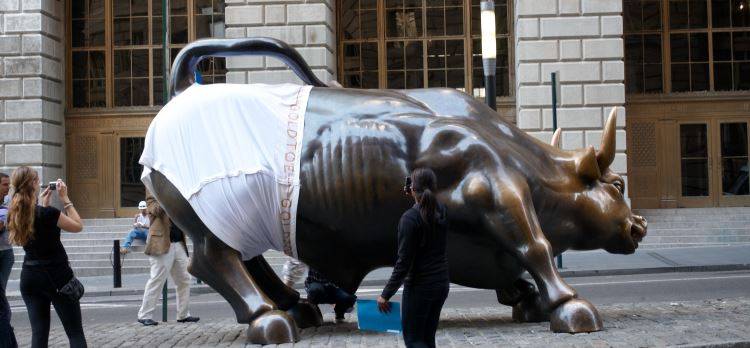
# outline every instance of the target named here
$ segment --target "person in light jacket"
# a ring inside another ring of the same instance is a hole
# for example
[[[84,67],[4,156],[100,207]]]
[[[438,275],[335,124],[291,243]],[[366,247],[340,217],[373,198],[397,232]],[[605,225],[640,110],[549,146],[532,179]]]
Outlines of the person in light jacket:
[[[149,216],[150,224],[147,241],[144,253],[149,256],[150,268],[150,278],[147,282],[145,287],[142,304],[138,313],[138,322],[146,326],[151,326],[159,324],[153,318],[153,314],[164,283],[170,273],[176,285],[177,322],[183,323],[200,321],[198,317],[191,316],[189,312],[190,284],[191,277],[187,270],[189,262],[187,247],[184,234],[169,218],[153,195],[147,190],[146,195],[147,211]]]

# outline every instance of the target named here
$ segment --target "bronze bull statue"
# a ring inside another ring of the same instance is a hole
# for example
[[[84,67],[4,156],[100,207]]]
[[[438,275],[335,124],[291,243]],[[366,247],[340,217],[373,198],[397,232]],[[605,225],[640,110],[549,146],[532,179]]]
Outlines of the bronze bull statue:
[[[301,184],[297,218],[296,244],[300,260],[317,269],[348,292],[354,293],[369,271],[395,264],[397,247],[396,227],[400,216],[412,203],[402,193],[403,178],[417,167],[431,167],[438,176],[438,199],[449,208],[449,260],[451,283],[496,291],[499,303],[513,307],[513,318],[519,321],[549,321],[552,331],[576,333],[601,330],[602,322],[595,306],[583,299],[559,276],[553,258],[568,249],[587,250],[602,248],[613,253],[632,254],[646,233],[646,220],[634,214],[624,200],[624,180],[609,169],[615,155],[615,111],[606,122],[599,151],[591,147],[575,151],[564,151],[539,141],[499,118],[495,112],[471,97],[452,89],[392,90],[365,90],[325,88],[295,51],[277,40],[261,38],[255,39],[199,41],[185,47],[177,57],[171,81],[174,95],[190,85],[195,67],[202,57],[259,54],[282,58],[306,83],[314,85],[307,106],[300,171]],[[206,282],[232,304],[238,323],[249,323],[248,338],[253,343],[284,343],[298,340],[297,328],[320,324],[319,312],[279,279],[261,255],[243,263],[239,253],[220,241],[204,224],[173,185],[157,170],[150,174],[154,194],[177,225],[189,235],[195,245],[189,272]],[[536,286],[521,277],[525,270],[531,275]]]

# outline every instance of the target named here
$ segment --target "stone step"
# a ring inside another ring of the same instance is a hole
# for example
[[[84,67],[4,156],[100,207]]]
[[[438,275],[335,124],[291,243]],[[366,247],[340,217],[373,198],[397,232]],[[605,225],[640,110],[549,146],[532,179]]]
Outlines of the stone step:
[[[72,253],[68,251],[69,260],[77,276],[100,276],[112,274],[112,265],[110,259],[111,252],[98,252]],[[126,255],[122,260],[123,270],[123,274],[130,274],[149,273],[150,267],[148,257],[142,253],[142,247],[134,247],[133,250],[141,249],[141,251],[134,251]],[[285,262],[289,258],[282,253],[274,251],[269,251],[263,255],[271,267],[281,267]],[[16,253],[10,279],[17,280],[20,275],[20,270],[22,266],[23,256],[22,249],[20,254]]]
[[[678,248],[701,247],[711,246],[744,245],[750,245],[750,242],[746,243],[741,242],[725,243],[717,242],[707,243],[703,242],[701,243],[661,243],[655,244],[643,243],[639,245],[639,249],[651,249],[674,248]]]
[[[89,259],[85,260],[69,259],[70,265],[75,269],[82,267],[107,267],[112,268],[112,259],[111,261],[108,254],[105,257],[97,259]],[[131,267],[135,266],[142,267],[150,267],[148,256],[141,254],[139,255],[135,255],[121,259],[121,265],[124,267]],[[284,259],[266,259],[270,265],[283,265],[286,260]],[[13,268],[21,268],[23,262],[23,258],[17,258],[14,263]]]
[[[711,215],[715,216],[718,215],[733,215],[746,214],[750,213],[750,207],[715,207],[713,208],[689,208],[667,209],[636,209],[635,212],[640,215],[647,216],[661,216],[676,215],[680,216]]]
[[[112,266],[108,267],[82,267],[74,268],[74,272],[77,277],[102,276],[113,275]],[[151,268],[147,267],[139,267],[123,267],[122,274],[148,274]],[[21,268],[13,268],[11,272],[10,280],[15,280],[19,279]]]
[[[77,235],[90,233],[95,232],[99,232],[122,233],[127,233],[133,229],[132,225],[128,224],[129,225],[120,225],[98,226],[92,226],[84,225],[83,231],[76,233],[64,233],[64,235]]]
[[[79,260],[83,261],[88,260],[110,260],[111,249],[103,249],[93,252],[73,252],[66,249],[69,260]],[[264,254],[264,258],[270,263],[283,263],[289,258],[281,252],[269,251]],[[138,258],[148,259],[147,255],[143,254],[144,246],[135,246],[131,248],[131,252],[125,255],[124,259],[140,259]],[[15,249],[14,252],[15,260],[20,263],[24,257],[24,253],[22,249]],[[188,249],[191,255],[193,251],[190,246]]]
[[[82,219],[83,226],[109,226],[126,225],[131,226],[134,220],[133,218],[113,218],[109,219]]]
[[[96,239],[107,240],[111,242],[113,240],[118,240],[123,241],[129,231],[124,231],[122,232],[92,232],[70,233],[65,233],[61,234],[61,239],[65,245],[66,241],[71,241],[81,239]]]
[[[663,223],[698,223],[715,224],[719,225],[728,222],[746,223],[750,225],[750,216],[733,216],[729,215],[725,216],[709,216],[697,215],[695,216],[672,216],[650,217],[645,217],[649,224],[650,225],[657,225]]]
[[[69,260],[72,261],[106,260],[109,262],[111,250],[100,250],[96,252],[73,252],[66,250]],[[264,258],[270,263],[285,263],[288,257],[281,253],[275,252],[268,252],[264,254]],[[143,247],[132,247],[130,253],[126,254],[124,259],[126,260],[134,258],[138,259],[139,258],[147,259],[148,257],[143,252]],[[14,252],[16,262],[22,262],[24,255],[23,250]],[[192,254],[193,250],[189,248],[190,253]]]
[[[726,220],[721,222],[711,221],[656,221],[648,220],[648,227],[649,231],[653,230],[676,229],[710,229],[733,228],[746,228],[750,229],[750,221],[730,220]]]
[[[681,243],[726,243],[730,244],[737,243],[750,243],[750,235],[724,235],[720,236],[708,235],[695,235],[691,236],[647,236],[643,243],[654,244]]]
[[[659,229],[653,229],[649,228],[648,231],[647,238],[653,236],[688,236],[703,235],[712,236],[735,235],[750,235],[750,227],[746,228],[714,228],[710,229],[692,228]]]
[[[66,239],[62,241],[65,248],[73,247],[86,246],[96,246],[108,248],[112,248],[113,244],[113,239],[93,239],[76,238],[72,239]],[[187,245],[192,245],[192,243],[188,242]],[[122,239],[120,239],[121,243],[122,245]]]

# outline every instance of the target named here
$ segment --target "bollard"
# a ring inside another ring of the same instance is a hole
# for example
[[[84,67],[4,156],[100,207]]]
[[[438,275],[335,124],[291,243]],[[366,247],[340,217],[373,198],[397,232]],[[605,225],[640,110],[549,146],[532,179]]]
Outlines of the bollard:
[[[122,271],[120,248],[119,240],[114,240],[113,245],[113,288],[121,288],[122,286],[121,275]]]
[[[163,322],[167,322],[168,309],[168,290],[167,285],[168,281],[166,279],[162,290],[162,320]]]

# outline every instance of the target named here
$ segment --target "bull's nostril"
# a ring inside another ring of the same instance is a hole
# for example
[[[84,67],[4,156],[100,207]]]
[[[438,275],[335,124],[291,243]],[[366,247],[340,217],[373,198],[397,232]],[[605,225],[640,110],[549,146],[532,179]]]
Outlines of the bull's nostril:
[[[633,225],[631,229],[631,235],[636,239],[641,240],[647,235],[647,231],[645,227],[642,225],[637,223]]]

